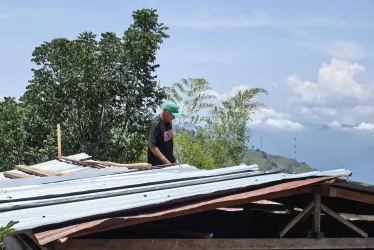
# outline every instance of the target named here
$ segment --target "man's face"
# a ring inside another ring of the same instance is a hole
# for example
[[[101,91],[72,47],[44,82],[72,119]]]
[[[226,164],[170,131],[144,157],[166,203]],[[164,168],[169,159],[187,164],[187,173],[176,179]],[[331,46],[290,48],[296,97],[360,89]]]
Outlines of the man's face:
[[[174,120],[175,118],[175,116],[171,113],[168,111],[166,111],[165,114],[167,122],[170,122]]]

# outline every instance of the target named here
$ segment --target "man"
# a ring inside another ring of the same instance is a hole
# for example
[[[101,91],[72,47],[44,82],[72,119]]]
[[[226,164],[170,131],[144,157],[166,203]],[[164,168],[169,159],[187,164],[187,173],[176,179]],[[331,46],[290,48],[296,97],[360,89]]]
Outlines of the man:
[[[148,163],[154,166],[157,165],[170,164],[175,163],[175,158],[173,154],[173,139],[172,122],[176,117],[178,118],[181,116],[178,110],[178,106],[172,102],[168,102],[163,105],[163,110],[160,115],[153,119],[150,124],[148,134]]]

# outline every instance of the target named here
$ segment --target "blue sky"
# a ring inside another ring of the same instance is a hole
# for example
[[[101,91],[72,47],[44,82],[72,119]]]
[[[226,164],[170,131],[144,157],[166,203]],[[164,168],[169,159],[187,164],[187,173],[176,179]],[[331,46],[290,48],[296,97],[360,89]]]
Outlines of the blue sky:
[[[121,35],[131,22],[131,11],[145,7],[158,9],[160,18],[170,29],[171,38],[165,41],[158,55],[158,62],[161,66],[157,73],[162,85],[168,85],[183,78],[194,77],[204,77],[210,82],[217,96],[223,99],[241,89],[257,87],[267,88],[269,96],[261,98],[268,107],[258,112],[248,124],[253,130],[252,146],[260,147],[260,137],[263,136],[263,149],[271,153],[293,157],[293,138],[297,137],[297,158],[320,170],[343,168],[353,170],[353,179],[374,183],[374,153],[374,49],[374,16],[370,14],[374,8],[373,1],[332,0],[328,1],[251,1],[247,0],[225,1],[109,1],[36,1],[15,1],[1,0],[0,5],[0,31],[2,35],[0,41],[0,96],[8,95],[20,97],[31,77],[31,54],[34,48],[44,41],[59,37],[73,38],[83,31],[92,31],[98,34],[102,32],[113,31]]]

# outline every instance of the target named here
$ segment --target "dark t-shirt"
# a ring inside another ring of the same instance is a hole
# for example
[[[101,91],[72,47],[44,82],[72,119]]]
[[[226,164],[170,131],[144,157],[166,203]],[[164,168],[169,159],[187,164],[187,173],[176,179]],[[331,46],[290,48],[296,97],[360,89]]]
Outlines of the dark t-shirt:
[[[171,163],[175,163],[175,158],[173,154],[173,138],[172,123],[166,123],[162,120],[160,116],[158,116],[152,120],[149,127],[148,136],[148,145],[152,144],[158,147],[160,151]],[[158,157],[153,154],[148,146],[148,162],[154,166],[156,165],[160,165],[164,164]]]

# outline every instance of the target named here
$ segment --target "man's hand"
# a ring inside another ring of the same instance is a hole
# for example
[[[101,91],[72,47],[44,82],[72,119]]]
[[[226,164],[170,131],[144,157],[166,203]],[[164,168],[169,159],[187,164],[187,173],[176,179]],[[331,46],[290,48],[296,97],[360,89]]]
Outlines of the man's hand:
[[[153,145],[148,146],[150,147],[150,149],[154,155],[160,159],[163,163],[164,164],[171,164],[171,162],[162,154],[158,148],[159,147],[157,147]]]

